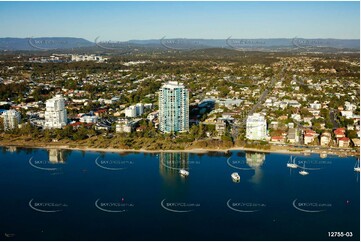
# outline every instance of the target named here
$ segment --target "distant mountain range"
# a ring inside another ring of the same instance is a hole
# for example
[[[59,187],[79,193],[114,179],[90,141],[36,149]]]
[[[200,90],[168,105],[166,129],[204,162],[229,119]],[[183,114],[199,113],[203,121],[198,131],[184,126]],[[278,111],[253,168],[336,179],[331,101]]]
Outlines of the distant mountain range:
[[[70,49],[86,47],[91,47],[95,45],[94,43],[89,41],[82,38],[60,37],[43,37],[39,38],[0,38],[0,50],[16,51],[20,50],[29,51],[47,50],[60,49]]]
[[[318,50],[327,49],[356,51],[360,50],[360,39],[309,39],[297,38],[253,39],[239,39],[235,38],[219,39],[192,39],[178,38],[166,39],[168,38],[145,40],[131,40],[123,42],[113,41],[102,41],[97,39],[93,42],[87,40],[82,38],[62,37],[42,37],[40,38],[0,38],[0,51],[28,51],[51,50],[65,50],[85,48],[99,48],[105,50],[115,50],[140,47],[147,48],[160,48],[178,50],[205,49],[208,48],[224,48],[240,50],[290,50],[294,49],[305,50]]]

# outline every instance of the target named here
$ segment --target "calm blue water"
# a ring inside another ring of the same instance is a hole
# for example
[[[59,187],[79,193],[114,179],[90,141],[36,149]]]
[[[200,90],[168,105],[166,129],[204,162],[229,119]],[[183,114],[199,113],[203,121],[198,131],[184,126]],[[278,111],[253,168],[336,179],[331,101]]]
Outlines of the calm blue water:
[[[296,163],[301,167],[305,166],[310,175],[302,176],[298,173],[300,169],[290,169],[285,167],[290,155],[274,154],[259,154],[244,152],[197,154],[178,153],[170,154],[155,154],[131,153],[125,154],[34,149],[23,149],[11,150],[3,148],[0,157],[0,240],[7,240],[360,240],[359,206],[360,202],[359,174],[352,171],[357,158],[340,158],[332,155],[322,160],[318,155],[304,156],[297,156]],[[328,232],[352,232],[341,238],[328,238]],[[239,183],[232,182],[230,174],[237,171],[241,178]],[[189,178],[184,178],[179,175],[179,168],[184,168],[190,172]]]

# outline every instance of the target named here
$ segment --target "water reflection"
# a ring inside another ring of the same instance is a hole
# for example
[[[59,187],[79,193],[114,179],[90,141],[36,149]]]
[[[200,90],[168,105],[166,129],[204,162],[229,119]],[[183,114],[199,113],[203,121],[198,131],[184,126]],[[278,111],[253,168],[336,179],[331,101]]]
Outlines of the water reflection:
[[[7,146],[6,149],[6,151],[12,153],[17,151],[17,147],[15,146]]]
[[[187,171],[191,171],[190,168],[190,163],[194,163],[189,160],[190,156],[188,153],[181,152],[177,153],[159,153],[159,173],[163,180],[163,185],[161,189],[161,195],[160,199],[162,202],[165,198],[166,203],[172,203],[187,202],[189,198],[190,184],[190,180],[192,180],[192,174],[187,177],[181,176],[180,171],[183,169]],[[197,176],[194,176],[194,179],[197,179]]]
[[[53,149],[48,149],[49,161],[49,163],[54,164],[65,164],[72,151],[71,150]]]
[[[36,169],[44,171],[50,171],[52,175],[58,175],[63,174],[63,166],[65,163],[68,157],[71,153],[71,151],[69,150],[51,149],[47,149],[48,155],[48,159],[41,159],[40,157],[36,156],[32,156],[29,160],[29,165]]]
[[[261,182],[263,175],[262,169],[261,168],[265,161],[266,157],[265,153],[260,153],[246,152],[246,161],[247,165],[253,169],[255,173],[254,174],[250,180],[253,183],[258,184]]]
[[[56,149],[50,149],[48,150],[49,154],[49,162],[53,164],[60,164],[58,163],[62,164],[65,163],[64,158],[64,151]]]
[[[189,154],[187,153],[160,153],[159,156],[159,167],[160,173],[163,178],[167,180],[173,180],[175,176],[176,177],[179,177],[179,171],[182,169],[188,170],[189,168]]]

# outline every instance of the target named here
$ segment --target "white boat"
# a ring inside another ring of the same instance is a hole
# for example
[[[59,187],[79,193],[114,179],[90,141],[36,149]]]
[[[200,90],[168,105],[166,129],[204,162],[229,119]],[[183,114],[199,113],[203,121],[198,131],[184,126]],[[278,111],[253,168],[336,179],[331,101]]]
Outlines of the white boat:
[[[179,171],[180,175],[185,177],[189,175],[189,172],[187,170],[183,169],[182,169]]]
[[[355,165],[354,170],[356,172],[360,172],[360,163],[359,158]]]
[[[293,160],[292,157],[291,155],[290,160],[287,164],[287,167],[295,169],[296,168],[298,168],[298,165],[294,162],[296,162],[296,156]]]
[[[300,172],[299,170],[299,174],[303,176],[307,175],[310,173],[306,171],[305,168],[305,161],[304,164],[302,168],[303,168]]]
[[[304,176],[309,174],[310,173],[304,170],[300,171],[299,170],[299,174]]]
[[[236,172],[235,172],[231,174],[232,179],[237,182],[240,181],[240,177],[238,173]]]

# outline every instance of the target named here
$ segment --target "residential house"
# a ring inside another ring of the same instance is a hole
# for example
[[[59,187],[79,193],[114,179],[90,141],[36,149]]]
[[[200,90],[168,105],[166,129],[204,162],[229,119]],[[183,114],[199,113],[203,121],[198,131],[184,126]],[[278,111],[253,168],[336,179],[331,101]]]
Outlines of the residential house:
[[[310,130],[305,130],[304,133],[304,144],[307,145],[313,142],[314,142],[315,138],[319,135],[314,131],[309,129]]]
[[[322,133],[320,139],[320,145],[323,146],[328,146],[330,144],[332,137],[331,138],[331,133],[326,131]]]
[[[282,136],[272,136],[271,138],[271,142],[279,143],[283,143],[284,141],[284,137]]]
[[[341,137],[343,138],[339,138],[338,141],[338,146],[341,147],[349,147],[350,139],[346,137]]]

